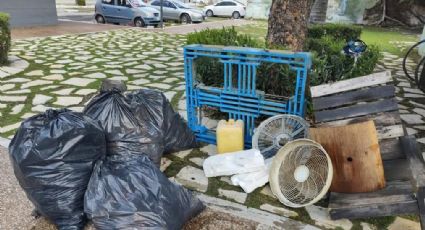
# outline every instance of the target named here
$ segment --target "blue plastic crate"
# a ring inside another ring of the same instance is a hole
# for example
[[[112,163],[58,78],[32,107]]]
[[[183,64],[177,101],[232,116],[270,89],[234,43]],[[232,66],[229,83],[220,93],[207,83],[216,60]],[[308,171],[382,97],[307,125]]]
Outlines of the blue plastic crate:
[[[222,112],[228,113],[230,119],[240,119],[244,121],[245,129],[245,147],[250,148],[252,136],[255,126],[255,120],[260,116],[271,116],[281,114],[294,114],[300,116],[304,116],[305,103],[305,88],[307,80],[307,73],[311,65],[311,53],[299,52],[271,51],[259,49],[240,47],[230,47],[203,45],[190,45],[184,47],[185,78],[186,80],[186,95],[188,122],[189,126],[195,133],[199,141],[216,144],[216,138],[215,131],[207,128],[201,124],[203,106],[213,107],[217,108]],[[274,63],[287,65],[296,72],[296,83],[294,93],[289,99],[283,99],[277,100],[266,97],[265,93],[256,89],[257,69],[261,63]],[[211,87],[206,86],[195,80],[195,60],[201,57],[218,58],[223,65],[224,71],[223,82],[223,88]],[[231,73],[237,68],[237,73]],[[233,79],[234,75],[238,79]]]

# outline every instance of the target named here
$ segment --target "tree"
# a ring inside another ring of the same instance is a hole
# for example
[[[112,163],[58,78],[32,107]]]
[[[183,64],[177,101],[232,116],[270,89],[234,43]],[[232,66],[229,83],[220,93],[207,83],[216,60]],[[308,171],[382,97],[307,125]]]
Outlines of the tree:
[[[268,21],[268,31],[266,39],[268,45],[272,47],[277,46],[284,46],[296,51],[301,51],[303,48],[307,32],[307,27],[311,10],[314,0],[273,0],[271,5],[269,18]]]

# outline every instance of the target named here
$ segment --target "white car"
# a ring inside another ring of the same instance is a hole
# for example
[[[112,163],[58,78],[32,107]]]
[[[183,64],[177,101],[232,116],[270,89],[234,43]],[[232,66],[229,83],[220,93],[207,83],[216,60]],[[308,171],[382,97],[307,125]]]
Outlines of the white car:
[[[217,16],[228,16],[237,19],[245,16],[246,12],[246,6],[236,1],[229,0],[225,0],[219,2],[214,5],[205,6],[204,11],[208,17]]]

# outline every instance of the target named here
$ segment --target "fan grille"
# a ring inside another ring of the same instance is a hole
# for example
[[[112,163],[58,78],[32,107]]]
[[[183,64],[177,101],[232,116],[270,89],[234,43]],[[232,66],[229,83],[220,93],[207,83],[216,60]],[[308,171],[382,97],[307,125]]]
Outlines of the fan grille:
[[[275,155],[280,148],[284,146],[288,142],[297,139],[302,138],[306,138],[308,135],[308,124],[300,117],[292,115],[278,115],[270,118],[261,123],[255,132],[253,139],[253,148],[257,149],[267,158]]]
[[[273,192],[283,204],[292,207],[302,207],[316,202],[324,196],[329,188],[332,180],[333,168],[329,157],[323,148],[318,144],[310,140],[304,139],[290,142],[283,147],[279,151],[273,162],[270,174],[270,184]]]

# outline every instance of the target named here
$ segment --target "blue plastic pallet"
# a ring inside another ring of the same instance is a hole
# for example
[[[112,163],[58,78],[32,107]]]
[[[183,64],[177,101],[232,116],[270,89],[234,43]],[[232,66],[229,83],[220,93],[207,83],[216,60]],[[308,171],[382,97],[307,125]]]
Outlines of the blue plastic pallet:
[[[198,140],[207,143],[216,144],[216,136],[214,130],[210,130],[201,124],[202,114],[201,108],[205,106],[219,108],[220,111],[228,113],[230,119],[240,119],[244,121],[245,129],[245,147],[251,148],[252,137],[255,126],[255,119],[262,115],[271,116],[281,114],[292,114],[304,117],[305,101],[305,88],[307,80],[307,73],[311,65],[311,53],[299,52],[271,51],[259,49],[240,47],[230,47],[203,45],[190,45],[184,47],[184,55],[186,87],[186,95],[188,122],[189,127],[194,131]],[[292,70],[296,71],[296,82],[294,94],[289,99],[279,100],[273,100],[265,98],[265,93],[256,89],[257,69],[261,63],[273,63],[289,65]],[[201,57],[208,57],[220,59],[224,66],[224,81],[223,88],[211,87],[206,86],[201,83],[195,81],[195,60]],[[237,74],[232,73],[235,65],[237,68]],[[237,79],[232,79],[235,75]]]

